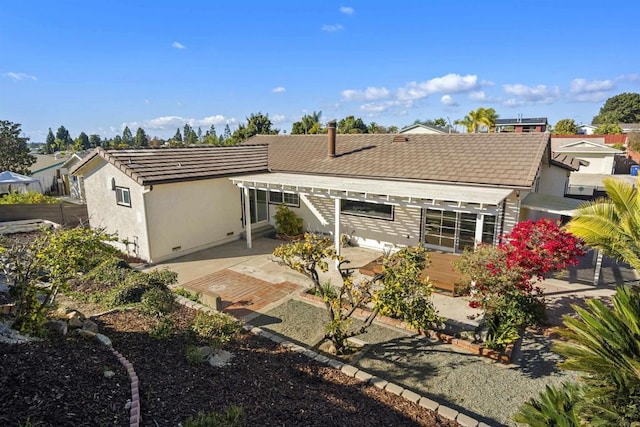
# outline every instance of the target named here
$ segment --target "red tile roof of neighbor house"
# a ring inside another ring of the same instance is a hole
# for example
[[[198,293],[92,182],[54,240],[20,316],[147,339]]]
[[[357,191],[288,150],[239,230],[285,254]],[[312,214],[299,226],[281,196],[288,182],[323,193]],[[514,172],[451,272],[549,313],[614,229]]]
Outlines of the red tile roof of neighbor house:
[[[243,146],[204,147],[167,148],[114,150],[105,150],[98,147],[80,163],[74,167],[71,173],[75,174],[97,158],[101,158],[112,164],[141,185],[147,185],[215,178],[249,173],[266,172],[268,168],[268,157],[266,144],[255,146],[245,145]]]
[[[246,144],[269,144],[269,169],[273,172],[304,173],[337,176],[448,183],[461,183],[519,188],[530,188],[533,184],[539,167],[545,155],[550,156],[549,133],[505,133],[501,134],[402,134],[402,142],[393,134],[337,134],[336,139],[336,156],[330,159],[327,154],[328,138],[327,134],[315,135],[257,135],[249,139]]]

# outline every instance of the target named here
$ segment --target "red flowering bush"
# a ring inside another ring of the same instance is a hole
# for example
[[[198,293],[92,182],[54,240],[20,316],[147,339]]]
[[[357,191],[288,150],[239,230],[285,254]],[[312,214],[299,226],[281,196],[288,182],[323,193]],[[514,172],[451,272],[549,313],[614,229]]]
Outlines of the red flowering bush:
[[[550,272],[561,271],[572,265],[577,265],[579,257],[585,254],[580,239],[573,235],[561,229],[558,222],[547,218],[543,218],[536,221],[526,221],[518,223],[510,232],[503,236],[503,241],[497,247],[507,255],[507,268],[521,268],[524,273],[524,280],[529,281],[535,277],[539,280],[544,280],[544,275]]]
[[[456,269],[469,277],[472,283],[471,292],[472,299],[470,305],[487,310],[493,310],[493,301],[506,294],[519,293],[525,295],[538,296],[541,303],[541,290],[534,286],[537,281],[544,280],[545,274],[561,270],[578,263],[578,257],[585,254],[580,239],[561,229],[558,222],[546,218],[535,221],[526,221],[518,223],[511,231],[502,237],[501,242],[497,247],[482,245],[478,246],[475,251],[466,251],[456,263]]]

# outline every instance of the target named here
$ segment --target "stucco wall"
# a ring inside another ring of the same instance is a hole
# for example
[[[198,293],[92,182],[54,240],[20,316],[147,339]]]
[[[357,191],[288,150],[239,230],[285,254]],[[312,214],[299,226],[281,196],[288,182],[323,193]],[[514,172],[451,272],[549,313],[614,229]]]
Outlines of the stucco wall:
[[[228,178],[212,179],[168,184],[154,185],[152,191],[145,194],[147,201],[146,207],[148,214],[147,218],[151,251],[150,258],[153,262],[157,262],[238,239],[242,230],[240,189],[231,183]]]
[[[116,233],[118,237],[136,243],[129,246],[129,251],[144,259],[149,259],[149,249],[147,243],[147,236],[145,224],[145,216],[143,196],[143,188],[111,164],[105,162],[101,159],[94,160],[96,168],[85,175],[84,184],[90,227],[95,228],[103,228],[109,233]],[[116,186],[130,188],[131,207],[121,206],[116,203],[116,193],[112,189],[112,177],[115,181]],[[121,244],[120,249],[126,251],[126,247]]]
[[[569,171],[560,167],[552,165],[548,166],[542,165],[540,173],[540,180],[539,187],[537,192],[541,194],[546,194],[563,197],[567,188],[569,176]]]
[[[585,166],[581,166],[577,173],[604,174],[613,174],[615,155],[604,156],[601,154],[597,154],[581,153],[573,156],[579,159],[588,161],[589,165]]]

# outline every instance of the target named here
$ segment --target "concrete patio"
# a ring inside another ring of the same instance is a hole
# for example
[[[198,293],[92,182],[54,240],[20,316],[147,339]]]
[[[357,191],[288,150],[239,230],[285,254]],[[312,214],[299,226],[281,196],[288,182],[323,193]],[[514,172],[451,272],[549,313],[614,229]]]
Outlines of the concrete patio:
[[[159,264],[150,268],[168,268],[178,273],[178,285],[196,292],[218,294],[222,300],[222,308],[242,318],[253,317],[297,296],[311,286],[311,282],[304,276],[274,262],[271,253],[283,241],[267,238],[258,238],[253,241],[253,248],[247,249],[245,241],[241,240],[201,251]],[[590,259],[585,258],[579,267],[573,268],[560,278],[550,278],[540,284],[549,300],[550,323],[561,324],[561,314],[572,313],[571,304],[581,304],[587,298],[608,298],[614,293],[616,285],[638,280],[634,271],[609,260],[604,263],[599,286],[590,285],[592,270]],[[434,303],[440,315],[457,322],[475,325],[473,318],[480,311],[469,307],[466,297],[453,298],[447,293],[434,292],[433,297]],[[357,277],[359,268],[381,256],[381,251],[357,247],[345,247],[342,254],[352,262],[348,265],[354,268]],[[321,281],[329,280],[335,284],[342,282],[339,273],[330,266],[329,271],[321,275]]]

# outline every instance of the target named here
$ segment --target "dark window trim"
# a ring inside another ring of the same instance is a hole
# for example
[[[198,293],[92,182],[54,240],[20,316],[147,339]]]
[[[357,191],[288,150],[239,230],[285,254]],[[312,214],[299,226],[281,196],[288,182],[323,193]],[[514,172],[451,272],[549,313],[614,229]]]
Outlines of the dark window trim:
[[[391,205],[377,203],[349,200],[345,199],[341,199],[340,209],[340,213],[344,215],[362,217],[380,220],[389,221],[395,221],[395,206]],[[387,206],[391,208],[390,217],[360,213],[353,211],[344,211],[344,204],[348,202],[365,203],[371,205]]]
[[[131,208],[131,195],[130,188],[127,187],[115,186],[116,200],[117,205]],[[118,193],[120,190],[124,194],[125,190],[128,195],[129,202],[127,203],[118,201]]]
[[[288,192],[275,191],[269,190],[268,199],[268,203],[274,205],[281,205],[283,204],[289,207],[293,207],[298,208],[300,207],[300,197],[298,193]],[[285,202],[284,195],[285,194],[291,194],[297,197],[297,203],[289,203]],[[271,200],[271,194],[278,194],[282,195],[281,199],[283,199],[279,202],[275,202]]]

